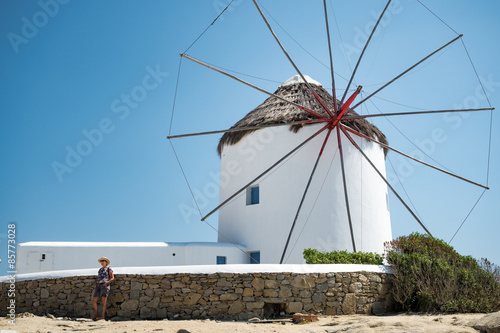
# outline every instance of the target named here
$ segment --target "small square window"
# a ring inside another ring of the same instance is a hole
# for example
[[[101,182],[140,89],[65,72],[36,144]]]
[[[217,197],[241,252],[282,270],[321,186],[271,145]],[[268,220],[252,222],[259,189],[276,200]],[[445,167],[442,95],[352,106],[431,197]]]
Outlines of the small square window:
[[[216,260],[216,264],[218,265],[222,265],[226,264],[226,261],[228,259],[224,256],[217,256]]]
[[[260,251],[256,251],[258,252],[250,252],[250,264],[260,264]]]
[[[247,188],[247,196],[246,201],[247,205],[252,205],[259,204],[260,200],[259,193],[259,186],[257,185],[255,186],[254,186]]]

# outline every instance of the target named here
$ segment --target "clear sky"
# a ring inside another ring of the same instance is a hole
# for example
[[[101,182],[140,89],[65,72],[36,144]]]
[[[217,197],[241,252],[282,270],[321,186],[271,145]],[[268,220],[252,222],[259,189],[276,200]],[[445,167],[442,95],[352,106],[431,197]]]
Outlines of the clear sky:
[[[8,223],[16,222],[16,242],[44,241],[217,241],[217,233],[193,213],[192,199],[167,138],[169,131],[180,53],[184,52],[230,1],[74,1],[63,0],[20,1],[6,0],[0,2],[0,44],[1,138],[0,235],[0,275],[6,273]],[[500,200],[498,116],[494,113],[489,179],[487,178],[490,113],[394,117],[375,121],[392,146],[490,187],[451,243],[459,252],[500,263],[499,227]],[[283,81],[296,74],[271,37],[251,0],[237,0],[187,53],[198,59],[241,73],[240,77],[273,92]],[[357,112],[368,113],[442,109],[489,107],[460,40],[370,100]],[[416,1],[395,0],[373,39],[356,76],[356,84],[363,85],[364,97],[457,35]],[[171,134],[228,128],[266,99],[265,95],[187,60],[183,60]],[[481,194],[483,190],[388,153],[387,176],[405,199],[409,198],[421,218],[435,236],[449,241]],[[500,68],[498,64],[500,21],[500,2],[496,1],[422,1],[462,37],[493,107],[500,105]],[[301,70],[328,88],[331,84],[322,1],[262,1],[274,29]],[[337,85],[340,94],[385,1],[328,1]],[[174,140],[175,147],[204,214],[218,204],[217,182],[220,160],[215,150],[220,135]],[[393,195],[390,200],[393,233],[394,237],[422,230]],[[216,229],[217,215],[208,220]]]

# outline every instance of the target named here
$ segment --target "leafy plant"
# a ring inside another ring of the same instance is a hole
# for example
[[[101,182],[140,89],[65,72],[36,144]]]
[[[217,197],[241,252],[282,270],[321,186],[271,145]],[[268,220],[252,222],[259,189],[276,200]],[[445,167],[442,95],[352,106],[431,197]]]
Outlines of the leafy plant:
[[[308,248],[303,251],[303,254],[307,264],[364,264],[383,265],[383,257],[379,254],[368,252],[355,252],[341,251],[321,252],[315,249]]]
[[[488,312],[500,310],[500,296],[499,267],[484,259],[479,264],[473,257],[460,255],[450,246],[443,241],[430,236],[414,233],[407,236],[403,236],[385,244],[387,262],[393,267],[394,275],[392,293],[396,302],[405,310],[431,311],[433,310],[453,312]]]

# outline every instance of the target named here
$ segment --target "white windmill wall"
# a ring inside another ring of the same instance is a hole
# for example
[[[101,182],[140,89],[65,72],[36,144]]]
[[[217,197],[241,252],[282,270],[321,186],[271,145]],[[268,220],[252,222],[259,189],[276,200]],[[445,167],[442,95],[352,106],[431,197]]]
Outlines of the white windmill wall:
[[[256,182],[259,186],[259,204],[247,205],[246,191],[219,211],[219,232],[234,242],[244,245],[249,252],[260,251],[260,263],[279,263],[298,206],[327,131],[324,131],[279,167]],[[311,184],[288,247],[285,263],[305,263],[302,252],[306,248],[315,248],[321,250],[353,250],[345,204],[340,163],[335,128],[332,132]],[[355,240],[358,251],[383,252],[383,243],[392,239],[387,193],[387,186],[351,143],[342,135],[346,176]],[[221,202],[245,185],[287,153],[325,125],[317,124],[303,127],[298,133],[293,133],[285,126],[258,130],[248,135],[235,145],[226,145],[223,149],[221,159],[221,185],[220,198]],[[385,163],[383,150],[379,146],[353,135],[354,139],[385,177]],[[219,236],[219,242],[228,242],[223,237]]]

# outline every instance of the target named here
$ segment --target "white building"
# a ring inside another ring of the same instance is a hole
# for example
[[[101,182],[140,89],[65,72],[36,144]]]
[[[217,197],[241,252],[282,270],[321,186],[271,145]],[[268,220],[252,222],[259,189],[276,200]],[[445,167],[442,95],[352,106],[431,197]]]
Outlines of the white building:
[[[36,242],[23,243],[18,245],[17,274],[45,271],[95,268],[97,257],[106,256],[110,258],[113,267],[131,267],[263,263],[275,264],[279,263],[303,193],[327,132],[322,132],[257,182],[252,180],[321,128],[324,124],[315,124],[274,127],[252,131],[225,133],[218,146],[221,157],[221,177],[220,202],[251,183],[241,194],[219,210],[219,241],[211,243],[168,243],[158,242],[142,243]],[[302,253],[305,248],[313,248],[324,251],[353,249],[344,193],[336,133],[334,129],[324,151],[306,196],[289,243],[283,264],[300,264],[305,262]],[[383,253],[383,242],[392,240],[386,185],[351,143],[342,135],[342,143],[354,240],[358,251]],[[232,127],[237,128],[318,119],[308,113],[275,97],[271,97]],[[326,117],[326,113],[311,95],[302,81],[296,75],[280,86],[275,94]],[[385,151],[379,146],[353,134],[354,140],[377,167],[385,176]],[[346,125],[372,138],[385,142],[385,136],[374,126],[363,119],[341,121]],[[332,111],[333,99],[317,81],[307,79]],[[356,115],[353,110],[348,115]]]
[[[228,243],[204,242],[178,243],[150,242],[29,242],[19,244],[17,256],[17,274],[40,272],[92,268],[99,267],[97,259],[103,256],[110,258],[112,267],[136,267],[159,266],[205,265],[226,264],[237,264],[249,262],[245,252]]]

